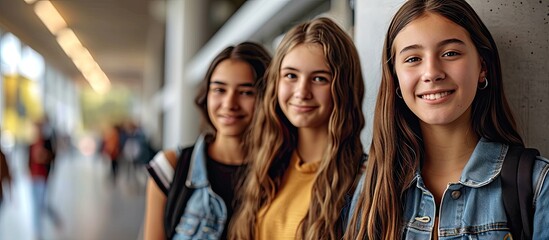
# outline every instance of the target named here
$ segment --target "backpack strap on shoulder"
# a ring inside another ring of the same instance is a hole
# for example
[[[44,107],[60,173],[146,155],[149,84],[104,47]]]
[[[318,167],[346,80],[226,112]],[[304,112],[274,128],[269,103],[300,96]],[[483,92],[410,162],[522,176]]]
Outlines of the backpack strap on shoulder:
[[[175,228],[179,222],[181,216],[192,191],[185,186],[185,182],[189,171],[192,153],[194,147],[189,147],[181,150],[176,164],[173,181],[168,192],[165,210],[164,225],[165,234],[168,239],[172,238],[175,232]]]
[[[533,228],[533,212],[534,214],[533,201],[532,171],[536,156],[539,155],[539,151],[535,149],[527,148],[520,146],[510,146],[505,157],[501,171],[501,175],[503,199],[504,205],[508,220],[510,231],[516,239],[531,239]]]
[[[532,176],[533,168],[536,156],[540,155],[539,150],[530,148],[525,148],[521,155],[518,168],[517,185],[519,188],[519,201],[521,212],[521,216],[523,228],[523,239],[532,239],[533,225],[534,206],[533,205],[533,193]]]

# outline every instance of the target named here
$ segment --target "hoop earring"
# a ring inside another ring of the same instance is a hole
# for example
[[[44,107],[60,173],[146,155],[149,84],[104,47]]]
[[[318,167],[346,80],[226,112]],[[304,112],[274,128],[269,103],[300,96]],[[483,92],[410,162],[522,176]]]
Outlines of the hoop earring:
[[[489,83],[488,84],[488,80],[485,76],[484,79],[484,84],[485,82],[484,86],[478,87],[476,87],[480,90],[483,90],[487,88]]]
[[[404,98],[402,96],[401,90],[400,92],[400,87],[397,87],[396,90],[396,94],[400,99]]]

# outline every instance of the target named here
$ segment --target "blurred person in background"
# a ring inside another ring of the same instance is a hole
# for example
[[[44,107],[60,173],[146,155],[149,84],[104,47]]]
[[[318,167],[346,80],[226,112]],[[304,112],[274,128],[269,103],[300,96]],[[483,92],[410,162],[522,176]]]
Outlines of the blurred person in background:
[[[148,181],[144,233],[144,240],[170,239],[226,239],[227,226],[232,216],[235,189],[244,168],[244,161],[246,153],[245,134],[253,119],[255,107],[262,98],[265,86],[263,77],[271,58],[268,52],[261,46],[255,43],[246,42],[228,47],[218,54],[210,65],[205,77],[200,86],[195,102],[212,131],[199,137],[194,145],[178,151],[163,151],[157,154],[149,164],[148,169],[152,179]]]
[[[111,180],[115,184],[118,173],[118,159],[120,151],[120,135],[123,128],[119,125],[112,126],[110,125],[105,128],[103,132],[102,141],[100,149],[102,153],[107,157],[111,164]]]
[[[34,222],[35,232],[40,240],[43,235],[42,222],[43,212],[46,216],[50,216],[56,225],[59,226],[60,220],[58,216],[49,205],[46,204],[47,182],[48,178],[53,166],[56,155],[56,148],[55,133],[47,118],[35,122],[34,139],[28,148],[29,164],[29,171],[32,183],[32,191],[34,203]]]
[[[10,186],[12,181],[10,172],[9,168],[7,164],[7,160],[0,147],[0,207],[2,204],[3,199],[4,183],[6,183],[6,186]]]
[[[134,180],[138,180],[139,175],[141,167],[142,167],[149,162],[156,152],[151,146],[146,135],[143,130],[136,122],[132,120],[128,120],[124,125],[122,129],[123,133],[122,134],[120,146],[121,146],[120,154],[120,158],[124,160],[128,166],[127,171],[127,175],[130,182]]]

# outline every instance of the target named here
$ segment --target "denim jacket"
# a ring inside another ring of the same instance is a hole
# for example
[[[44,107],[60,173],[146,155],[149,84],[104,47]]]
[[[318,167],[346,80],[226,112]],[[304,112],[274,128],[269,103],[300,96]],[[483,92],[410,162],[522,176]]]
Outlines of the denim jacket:
[[[507,219],[503,202],[500,173],[504,159],[508,149],[507,145],[493,142],[489,142],[485,139],[481,139],[463,170],[459,182],[449,184],[442,197],[439,209],[439,218],[438,235],[440,240],[459,239],[510,239],[510,231],[507,224]],[[434,197],[425,186],[419,170],[417,169],[413,180],[405,194],[403,224],[403,239],[432,239],[436,208]],[[534,164],[532,180],[534,195],[533,203],[535,207],[533,226],[533,239],[549,239],[549,232],[547,228],[549,224],[549,183],[547,179],[549,168],[549,160],[539,156]],[[364,176],[363,176],[352,199],[351,214],[355,208],[364,184]]]
[[[190,163],[189,172],[185,183],[188,188],[193,190],[180,221],[176,228],[176,232],[173,238],[175,240],[200,239],[219,239],[223,231],[224,225],[227,219],[227,208],[222,198],[212,191],[208,180],[206,167],[207,155],[207,145],[204,140],[204,136],[200,136],[195,144]]]

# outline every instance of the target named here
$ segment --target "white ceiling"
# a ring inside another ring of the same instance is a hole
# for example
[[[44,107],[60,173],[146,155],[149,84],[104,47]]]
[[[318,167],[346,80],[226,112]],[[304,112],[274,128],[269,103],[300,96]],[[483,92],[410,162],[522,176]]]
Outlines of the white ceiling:
[[[64,19],[69,27],[75,32],[83,46],[87,48],[114,85],[123,85],[139,90],[142,86],[147,55],[162,48],[164,36],[158,36],[163,34],[164,22],[165,0],[50,0]],[[87,83],[69,58],[65,54],[52,35],[36,15],[33,10],[33,6],[28,4],[23,0],[0,0],[0,27],[14,34],[24,42],[42,55],[48,64],[59,70],[78,84],[87,86]],[[245,35],[252,40],[259,40],[273,37],[270,32],[276,32],[284,29],[285,25],[320,5],[330,1],[306,0],[294,1],[284,0],[284,10],[280,10],[266,21],[262,29],[250,36]],[[189,0],[193,1],[202,1],[206,4],[205,23],[201,25],[209,29],[203,29],[208,38],[214,35],[223,25],[246,1],[242,0]],[[253,15],[245,17],[249,20],[258,17]]]
[[[135,85],[141,85],[147,51],[149,35],[151,28],[163,28],[162,11],[158,11],[162,6],[163,0],[51,0],[53,4],[64,18],[67,24],[76,34],[82,43],[90,52],[96,61],[114,84]],[[0,0],[0,24],[3,29],[13,33],[25,43],[43,55],[48,63],[80,84],[85,84],[83,78],[76,68],[57,43],[54,37],[47,29],[35,14],[31,5],[26,4],[24,0]]]

